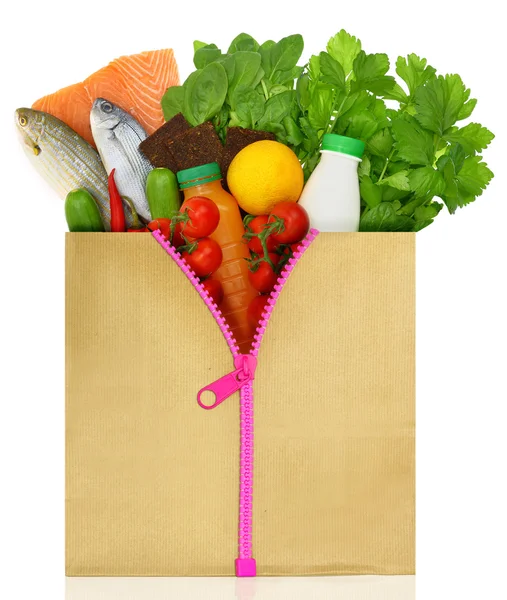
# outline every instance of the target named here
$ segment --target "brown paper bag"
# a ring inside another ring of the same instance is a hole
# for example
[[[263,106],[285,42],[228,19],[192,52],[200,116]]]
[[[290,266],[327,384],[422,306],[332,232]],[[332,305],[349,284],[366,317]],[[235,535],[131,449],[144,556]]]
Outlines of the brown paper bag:
[[[237,393],[211,412],[200,409],[195,399],[199,389],[233,370],[232,355],[212,315],[179,268],[149,234],[66,234],[66,388],[67,396],[66,573],[72,576],[222,576],[233,575],[236,555],[239,484],[239,414]],[[254,387],[255,421],[255,452],[253,500],[253,546],[258,575],[404,574],[414,573],[414,393],[415,235],[406,233],[338,234],[319,234],[297,265],[278,299],[261,345]]]

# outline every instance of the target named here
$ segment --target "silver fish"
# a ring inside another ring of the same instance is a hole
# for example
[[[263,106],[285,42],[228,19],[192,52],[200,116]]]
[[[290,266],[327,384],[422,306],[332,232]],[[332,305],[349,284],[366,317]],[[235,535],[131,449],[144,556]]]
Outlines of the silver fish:
[[[52,186],[63,199],[69,192],[79,188],[86,188],[97,202],[106,230],[110,230],[110,210],[107,180],[107,174],[98,154],[93,147],[73,130],[60,120],[46,113],[27,108],[20,108],[15,111],[15,123],[22,140],[25,151],[36,168]]]
[[[149,207],[146,196],[146,178],[152,167],[149,161],[139,150],[139,145],[148,135],[136,120],[124,110],[103,98],[97,98],[94,103],[90,115],[90,121],[93,137],[102,160],[108,174],[115,168],[115,181],[120,194],[132,202],[138,214],[146,221],[151,220]]]

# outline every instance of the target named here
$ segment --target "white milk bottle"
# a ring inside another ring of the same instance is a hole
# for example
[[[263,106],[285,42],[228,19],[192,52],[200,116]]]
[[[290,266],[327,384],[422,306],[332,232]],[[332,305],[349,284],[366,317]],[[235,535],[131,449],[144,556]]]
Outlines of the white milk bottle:
[[[309,215],[311,226],[322,232],[358,232],[360,216],[360,196],[357,169],[364,151],[365,145],[362,141],[349,137],[326,133],[323,137],[321,152],[321,159],[304,188],[299,204],[305,208]]]

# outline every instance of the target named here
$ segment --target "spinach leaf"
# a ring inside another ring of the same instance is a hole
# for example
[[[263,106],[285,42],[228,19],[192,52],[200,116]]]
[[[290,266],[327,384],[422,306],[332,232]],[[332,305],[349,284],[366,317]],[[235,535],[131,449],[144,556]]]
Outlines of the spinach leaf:
[[[221,52],[215,44],[209,44],[201,47],[196,50],[194,56],[194,64],[197,69],[201,69],[213,62],[222,56]]]
[[[196,71],[189,76],[184,84],[185,92],[184,96],[183,111],[185,117],[191,125],[195,126],[204,122],[215,116],[221,109],[226,97],[228,88],[226,71],[220,63],[211,63],[202,69]]]
[[[272,79],[274,74],[278,71],[289,71],[295,67],[302,54],[304,46],[303,38],[300,34],[296,34],[284,38],[270,47],[270,55],[269,70],[266,70],[266,74],[269,79]]]
[[[234,100],[235,111],[241,122],[241,126],[247,128],[254,128],[257,122],[263,117],[265,102],[262,96],[257,91],[246,86],[241,86],[235,89]]]
[[[292,89],[291,91],[283,92],[272,97],[266,102],[264,113],[258,124],[258,129],[263,130],[265,126],[269,123],[281,124],[281,121],[290,113],[295,93]]]
[[[241,86],[253,89],[258,85],[263,76],[263,71],[261,67],[261,56],[258,52],[242,51],[238,51],[228,57],[223,63],[227,76],[228,84],[227,99],[229,103],[234,108],[233,100],[236,89]]]
[[[230,45],[227,53],[232,54],[239,51],[250,51],[257,52],[259,49],[259,45],[255,39],[250,35],[245,33],[241,33],[232,41]]]
[[[164,118],[167,122],[169,120],[177,114],[183,112],[185,91],[183,86],[174,86],[169,88],[168,88],[162,98],[161,102]]]
[[[261,64],[265,74],[269,77],[272,71],[271,51],[275,44],[274,40],[268,40],[262,44],[259,48],[259,52],[261,56]]]

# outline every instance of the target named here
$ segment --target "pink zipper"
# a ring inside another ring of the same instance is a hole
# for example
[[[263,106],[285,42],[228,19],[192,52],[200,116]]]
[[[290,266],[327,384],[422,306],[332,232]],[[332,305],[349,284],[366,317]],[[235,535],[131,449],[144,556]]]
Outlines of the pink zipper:
[[[240,390],[240,492],[238,542],[238,557],[235,562],[237,577],[256,577],[256,562],[253,557],[252,546],[253,484],[254,423],[253,382],[260,345],[278,297],[292,271],[308,247],[318,234],[317,229],[311,229],[284,267],[270,295],[255,334],[250,354],[240,354],[238,346],[221,312],[192,270],[179,253],[158,230],[152,233],[155,238],[182,270],[206,304],[219,326],[233,355],[235,370],[200,390],[197,396],[197,400],[200,406],[207,410],[215,408],[236,391]],[[202,394],[207,391],[214,393],[215,401],[212,405],[204,404],[201,399]]]

